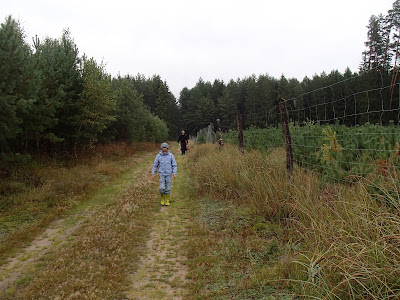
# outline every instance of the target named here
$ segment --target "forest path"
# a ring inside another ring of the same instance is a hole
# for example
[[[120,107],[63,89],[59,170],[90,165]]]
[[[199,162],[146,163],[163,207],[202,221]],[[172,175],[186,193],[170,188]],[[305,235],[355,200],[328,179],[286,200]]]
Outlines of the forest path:
[[[160,210],[154,215],[154,223],[152,227],[149,240],[147,241],[146,248],[143,255],[140,260],[139,266],[135,273],[130,275],[131,289],[126,293],[127,299],[187,299],[187,292],[185,288],[188,283],[187,277],[188,269],[185,263],[186,259],[185,252],[185,243],[187,239],[187,230],[189,222],[189,213],[184,197],[184,175],[181,169],[185,163],[186,157],[175,154],[178,166],[178,175],[176,179],[173,179],[170,206],[162,206]]]
[[[171,206],[165,207],[160,205],[158,192],[158,179],[151,180],[150,170],[156,153],[145,153],[139,157],[131,158],[138,161],[131,170],[97,191],[93,196],[63,219],[54,222],[25,249],[0,267],[0,299],[151,299],[185,299],[186,292],[185,288],[187,271],[184,249],[189,215],[181,192],[184,187],[180,172],[185,160],[176,154],[178,165],[178,176],[172,184]]]

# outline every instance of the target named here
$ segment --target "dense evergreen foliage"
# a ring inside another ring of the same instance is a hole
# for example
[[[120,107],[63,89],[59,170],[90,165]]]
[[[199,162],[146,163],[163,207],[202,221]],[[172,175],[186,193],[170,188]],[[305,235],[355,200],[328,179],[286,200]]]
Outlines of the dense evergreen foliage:
[[[279,115],[276,109],[279,95],[288,101],[289,111],[301,111],[301,116],[289,115],[290,119],[299,123],[307,121],[316,121],[325,124],[361,125],[367,123],[388,125],[390,120],[399,122],[398,115],[399,103],[393,100],[399,98],[399,72],[400,10],[400,1],[396,0],[386,16],[372,16],[368,25],[367,39],[365,43],[366,49],[362,54],[362,60],[359,72],[354,72],[347,68],[342,74],[337,70],[333,70],[328,74],[324,72],[311,78],[306,77],[301,81],[294,78],[287,79],[283,75],[278,79],[272,77],[267,74],[258,76],[254,75],[242,79],[232,80],[227,83],[217,79],[212,83],[200,79],[192,89],[182,89],[179,100],[181,107],[183,126],[188,132],[193,134],[210,122],[216,123],[216,119],[220,119],[223,132],[229,129],[236,129],[236,113],[242,114],[244,121],[244,129],[251,127],[258,127],[263,128],[277,125],[279,121]]]
[[[16,20],[10,16],[1,25],[0,34],[0,160],[3,167],[9,163],[28,158],[31,151],[39,151],[51,154],[58,152],[75,152],[78,148],[94,146],[97,142],[127,141],[125,142],[146,141],[161,142],[178,134],[177,120],[179,108],[165,81],[158,76],[147,78],[143,76],[132,77],[128,75],[123,77],[113,78],[106,72],[105,65],[85,56],[80,56],[78,48],[67,29],[58,40],[48,37],[42,41],[36,37],[32,47],[26,42],[23,30]]]
[[[67,151],[71,153],[82,147],[91,147],[100,142],[124,141],[128,142],[143,141],[160,141],[175,137],[183,128],[191,135],[220,118],[223,131],[236,128],[236,114],[243,114],[244,129],[252,127],[264,128],[277,126],[279,122],[277,107],[279,95],[287,100],[290,119],[295,122],[314,121],[324,124],[361,125],[366,123],[388,125],[390,120],[399,123],[399,100],[398,73],[400,30],[400,0],[396,0],[387,15],[371,16],[368,26],[366,46],[358,72],[347,69],[343,74],[336,70],[304,79],[287,78],[283,75],[278,79],[265,74],[225,82],[217,79],[210,83],[200,78],[194,88],[182,88],[178,103],[169,89],[167,82],[157,75],[147,78],[141,74],[112,77],[107,72],[103,63],[79,54],[78,48],[67,29],[59,39],[47,37],[43,41],[36,38],[33,47],[26,42],[23,30],[18,22],[10,16],[0,25],[0,153],[2,165],[14,161],[35,150],[50,153]],[[303,112],[295,116],[298,111]]]

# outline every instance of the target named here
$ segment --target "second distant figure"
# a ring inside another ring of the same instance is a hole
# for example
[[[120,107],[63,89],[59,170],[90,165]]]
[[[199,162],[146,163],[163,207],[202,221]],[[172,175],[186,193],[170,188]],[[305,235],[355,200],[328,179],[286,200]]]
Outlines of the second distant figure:
[[[187,135],[186,135],[184,130],[182,130],[180,136],[179,134],[178,143],[180,143],[181,147],[182,156],[183,154],[184,156],[187,150],[188,139]]]

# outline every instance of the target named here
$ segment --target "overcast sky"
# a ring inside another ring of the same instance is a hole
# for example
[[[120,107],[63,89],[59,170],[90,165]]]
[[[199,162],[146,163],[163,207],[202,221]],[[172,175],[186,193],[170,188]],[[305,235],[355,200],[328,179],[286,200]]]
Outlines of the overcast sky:
[[[182,88],[192,88],[200,78],[213,82],[215,78],[227,81],[253,75],[268,74],[278,79],[282,74],[289,78],[294,77],[301,80],[306,76],[311,77],[324,71],[328,73],[336,69],[343,73],[346,67],[357,72],[366,38],[368,21],[371,15],[386,14],[395,0],[248,0],[244,1],[228,0],[133,0],[129,1],[115,0],[111,1],[93,0],[3,0],[0,9],[1,24],[9,14],[20,21],[30,43],[35,35],[42,39],[46,36],[59,39],[64,28],[68,28],[81,54],[96,58],[97,62],[104,61],[108,72],[113,76],[140,73],[148,77],[158,73],[166,81],[177,99]]]

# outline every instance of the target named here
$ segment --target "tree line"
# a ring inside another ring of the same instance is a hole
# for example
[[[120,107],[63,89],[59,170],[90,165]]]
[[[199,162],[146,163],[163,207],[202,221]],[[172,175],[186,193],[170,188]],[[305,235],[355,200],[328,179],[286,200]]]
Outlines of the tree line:
[[[35,151],[51,153],[65,151],[70,153],[82,147],[91,147],[100,142],[124,141],[128,142],[143,141],[161,142],[172,136],[177,135],[178,105],[166,82],[156,75],[148,79],[142,75],[132,76],[118,76],[113,78],[107,73],[104,63],[80,54],[77,47],[68,30],[64,30],[61,37],[57,39],[46,37],[43,41],[36,37],[31,46],[26,42],[23,27],[10,15],[1,25],[0,31],[0,159],[3,166],[9,162],[14,162],[28,153]]]
[[[348,67],[343,74],[336,70],[326,74],[315,75],[311,78],[305,77],[301,82],[294,78],[287,79],[283,75],[279,80],[267,75],[252,76],[225,83],[221,80],[215,80],[213,83],[200,79],[192,89],[185,88],[181,91],[180,100],[183,127],[192,134],[212,123],[216,126],[216,120],[220,118],[222,131],[237,130],[237,114],[241,114],[243,119],[243,130],[252,127],[262,128],[279,126],[280,114],[278,107],[278,97],[285,98],[290,121],[300,124],[311,121],[326,124],[334,124],[338,122],[349,126],[360,125],[367,123],[386,125],[391,119],[397,124],[399,120],[398,112],[399,108],[399,101],[393,101],[399,97],[399,91],[398,81],[394,86],[390,83],[393,72],[397,72],[397,70],[384,71],[376,69],[366,72],[354,73]]]
[[[23,29],[17,21],[10,16],[0,25],[0,160],[2,165],[19,159],[25,153],[35,151],[51,153],[65,151],[71,153],[82,147],[92,147],[98,143],[147,141],[159,142],[176,136],[182,128],[191,135],[220,118],[223,131],[236,128],[236,117],[239,112],[243,117],[245,129],[251,127],[262,128],[279,125],[278,97],[286,98],[289,111],[302,111],[299,115],[289,114],[290,119],[297,122],[314,121],[352,125],[369,123],[386,125],[392,120],[397,124],[399,120],[399,101],[393,100],[399,97],[399,83],[400,0],[396,0],[387,15],[371,16],[367,29],[367,38],[359,70],[355,73],[348,68],[342,73],[334,69],[328,74],[324,72],[311,78],[306,77],[301,81],[295,78],[287,78],[283,75],[277,79],[267,74],[255,75],[227,82],[217,79],[211,82],[200,79],[193,88],[183,88],[177,101],[169,89],[167,82],[157,75],[148,78],[141,74],[112,77],[106,70],[104,63],[80,54],[69,31],[65,30],[59,39],[46,37],[43,41],[36,37],[32,46],[26,42]],[[375,92],[356,94],[362,91],[375,89]],[[334,101],[338,96],[348,101]],[[364,113],[375,110],[375,114]]]
[[[324,123],[339,123],[351,126],[368,123],[386,125],[392,120],[397,124],[399,120],[398,112],[399,103],[393,100],[399,97],[398,77],[400,56],[399,42],[400,38],[400,0],[396,0],[386,16],[371,16],[367,29],[366,50],[363,52],[359,70],[355,73],[348,68],[342,74],[337,70],[333,70],[328,74],[324,72],[311,78],[305,77],[301,82],[295,78],[287,78],[283,75],[278,79],[272,77],[267,74],[257,76],[253,75],[248,77],[227,82],[218,79],[213,82],[205,81],[200,78],[196,85],[191,89],[185,88],[181,91],[179,100],[181,111],[183,126],[192,134],[212,123],[216,124],[216,119],[220,119],[222,130],[237,129],[236,116],[239,112],[244,118],[244,129],[251,127],[264,128],[270,126],[277,126],[279,122],[279,111],[277,111],[278,97],[286,98],[289,111],[302,111],[297,115],[289,115],[290,119],[297,122],[316,121]],[[338,99],[345,99],[345,101],[335,101]],[[371,91],[365,94],[361,91]]]

